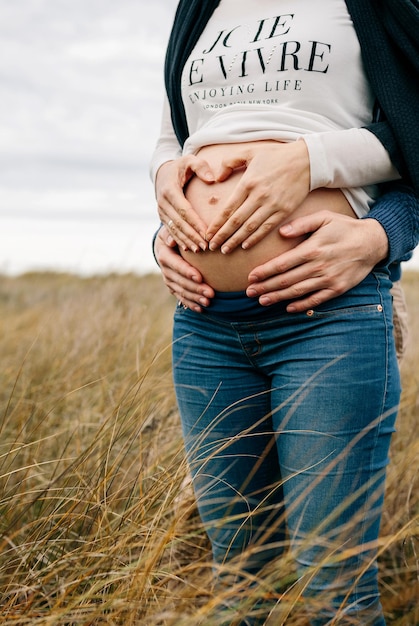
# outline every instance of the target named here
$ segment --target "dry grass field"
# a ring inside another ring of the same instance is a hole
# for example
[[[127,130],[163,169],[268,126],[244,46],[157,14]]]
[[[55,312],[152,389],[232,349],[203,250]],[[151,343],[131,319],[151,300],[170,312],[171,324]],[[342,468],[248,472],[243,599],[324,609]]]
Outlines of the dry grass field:
[[[170,372],[171,317],[174,303],[157,274],[143,277],[131,275],[86,278],[55,274],[29,274],[18,277],[0,277],[0,621],[1,625],[26,625],[217,626],[220,622],[220,598],[210,592],[211,569],[208,546],[197,516],[187,479]],[[388,625],[415,626],[419,623],[418,597],[419,555],[418,469],[419,465],[419,273],[406,273],[404,280],[411,321],[409,349],[402,370],[404,390],[397,431],[394,439],[380,546],[380,582]],[[276,624],[305,625],[299,597],[292,587],[283,595]],[[284,556],[281,571],[291,567]]]

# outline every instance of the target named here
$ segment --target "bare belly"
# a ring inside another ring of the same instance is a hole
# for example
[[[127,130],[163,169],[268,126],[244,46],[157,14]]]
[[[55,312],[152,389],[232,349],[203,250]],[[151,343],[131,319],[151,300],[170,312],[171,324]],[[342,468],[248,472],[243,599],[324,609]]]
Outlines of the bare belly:
[[[260,242],[248,250],[244,250],[240,247],[227,255],[223,254],[218,250],[195,253],[181,251],[182,256],[201,272],[206,283],[219,291],[237,291],[246,289],[248,285],[248,275],[255,267],[296,246],[302,239],[287,240],[279,235],[277,228],[270,232]],[[208,184],[195,177],[188,183],[185,194],[195,211],[203,218],[207,225],[222,208],[243,174],[243,170],[236,170],[225,182]],[[356,216],[342,192],[337,189],[321,189],[311,192],[301,206],[293,213],[293,217],[310,214],[325,209],[354,217]],[[210,166],[216,166],[224,156],[233,156],[235,144],[224,144],[205,147],[199,151],[199,155],[206,159]],[[265,140],[251,143],[252,149],[263,149],[266,144]],[[241,143],[240,149],[244,148]]]

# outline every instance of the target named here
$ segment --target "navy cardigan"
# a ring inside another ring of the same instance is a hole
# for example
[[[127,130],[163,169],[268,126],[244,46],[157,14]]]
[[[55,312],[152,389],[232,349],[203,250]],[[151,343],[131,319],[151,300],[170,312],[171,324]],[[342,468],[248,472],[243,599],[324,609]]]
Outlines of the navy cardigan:
[[[384,185],[385,192],[376,202],[367,217],[377,219],[386,231],[389,242],[389,252],[388,263],[393,263],[407,257],[408,253],[415,248],[419,240],[419,134],[416,129],[419,118],[419,0],[345,0],[359,39],[366,73],[376,96],[382,120],[367,126],[380,140],[389,152],[393,161],[403,176],[403,181]],[[187,59],[220,0],[180,0],[176,13],[166,53],[165,70],[165,84],[171,108],[172,120],[175,132],[181,147],[189,134],[181,94],[181,74]]]

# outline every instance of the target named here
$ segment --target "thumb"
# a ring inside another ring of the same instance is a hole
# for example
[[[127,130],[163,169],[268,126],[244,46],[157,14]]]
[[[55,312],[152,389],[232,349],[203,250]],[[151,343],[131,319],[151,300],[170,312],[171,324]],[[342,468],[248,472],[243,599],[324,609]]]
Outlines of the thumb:
[[[176,241],[175,240],[170,233],[166,226],[162,226],[159,231],[158,236],[166,245],[172,248],[176,247],[177,245]]]
[[[216,181],[221,182],[227,180],[234,170],[242,168],[247,166],[247,159],[240,157],[235,158],[227,159],[222,160],[216,173]]]
[[[215,174],[210,167],[206,162],[201,162],[191,168],[193,172],[198,178],[204,182],[209,183],[214,183],[216,180]]]

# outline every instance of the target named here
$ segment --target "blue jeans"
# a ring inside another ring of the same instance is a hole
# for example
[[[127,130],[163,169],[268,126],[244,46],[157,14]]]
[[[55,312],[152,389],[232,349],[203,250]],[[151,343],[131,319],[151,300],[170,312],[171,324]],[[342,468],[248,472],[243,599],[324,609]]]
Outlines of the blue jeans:
[[[311,623],[326,625],[338,614],[340,623],[385,625],[379,598],[375,555],[382,507],[386,464],[400,395],[400,384],[392,331],[390,280],[384,271],[372,273],[357,287],[307,313],[288,314],[281,303],[272,309],[260,307],[260,312],[227,311],[220,293],[214,307],[199,315],[178,305],[174,318],[173,373],[186,450],[200,515],[211,542],[216,572],[239,566],[243,572],[256,575],[276,560],[286,546],[291,546],[305,598],[326,598]],[[278,581],[285,579],[288,573],[278,571]]]

